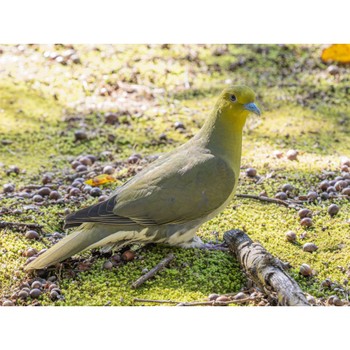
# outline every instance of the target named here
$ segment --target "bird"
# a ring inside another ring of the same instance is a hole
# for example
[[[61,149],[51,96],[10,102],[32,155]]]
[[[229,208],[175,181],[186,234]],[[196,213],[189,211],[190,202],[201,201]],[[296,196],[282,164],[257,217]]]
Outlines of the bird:
[[[58,263],[78,253],[95,248],[100,248],[105,251],[121,249],[132,244],[160,243],[187,248],[207,248],[209,244],[205,244],[195,233],[201,225],[214,217],[226,207],[234,196],[240,172],[243,127],[249,114],[253,113],[260,116],[261,112],[255,103],[255,92],[250,88],[243,85],[228,86],[221,92],[213,109],[204,122],[198,133],[185,143],[155,160],[129,180],[115,189],[105,201],[86,207],[66,216],[64,229],[73,227],[76,229],[24,267],[27,271],[45,268]]]

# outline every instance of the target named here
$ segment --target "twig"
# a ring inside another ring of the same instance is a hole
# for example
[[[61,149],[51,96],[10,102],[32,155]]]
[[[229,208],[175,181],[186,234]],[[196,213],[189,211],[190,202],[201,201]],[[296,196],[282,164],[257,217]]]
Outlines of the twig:
[[[247,298],[234,300],[226,301],[200,301],[188,302],[184,302],[169,300],[156,300],[144,299],[134,298],[134,302],[156,303],[163,304],[176,304],[176,306],[225,306],[231,304],[239,304],[248,302],[254,300],[254,298]]]
[[[90,173],[93,172],[99,172],[103,170],[103,168],[101,167],[95,167],[97,168],[92,168],[85,171],[83,171],[73,174],[65,176],[65,180],[69,180],[72,181],[76,179],[77,178]]]
[[[180,301],[164,300],[154,300],[146,299],[134,298],[133,302],[140,302],[151,303],[168,304],[177,304],[181,303]]]
[[[241,299],[226,301],[203,301],[187,302],[183,302],[176,305],[178,306],[224,306],[232,304],[238,304],[245,303],[251,301],[255,300],[253,299],[255,298],[247,298]]]
[[[133,282],[131,287],[135,289],[142,285],[143,283],[152,277],[159,271],[163,269],[165,267],[175,258],[174,254],[170,253],[170,254],[153,268],[144,275],[134,282]]]
[[[237,197],[244,198],[254,199],[266,202],[273,203],[285,206],[286,207],[290,207],[292,203],[293,204],[301,204],[304,202],[300,201],[293,201],[289,202],[275,198],[271,198],[262,196],[245,194],[236,194]]]
[[[58,188],[59,184],[47,184],[39,185],[29,184],[31,185],[22,186],[24,187],[20,188],[21,191],[24,190],[28,189],[29,190],[41,189],[42,187],[46,187],[54,189]]]
[[[32,223],[28,223],[12,222],[0,221],[0,228],[20,228],[22,227],[32,229],[37,229],[41,230],[42,229],[42,225]]]

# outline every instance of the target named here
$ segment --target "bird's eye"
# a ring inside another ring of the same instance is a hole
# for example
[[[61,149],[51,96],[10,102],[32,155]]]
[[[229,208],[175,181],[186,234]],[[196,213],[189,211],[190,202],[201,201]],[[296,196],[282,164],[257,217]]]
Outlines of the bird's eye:
[[[237,100],[236,96],[232,94],[231,96],[230,94],[230,99],[233,103],[234,102]]]

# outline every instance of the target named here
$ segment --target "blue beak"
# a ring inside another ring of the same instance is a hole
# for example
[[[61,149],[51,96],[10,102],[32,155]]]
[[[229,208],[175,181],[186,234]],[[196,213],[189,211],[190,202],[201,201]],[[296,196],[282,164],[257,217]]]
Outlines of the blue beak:
[[[256,105],[255,103],[248,103],[244,105],[244,108],[249,111],[259,116],[261,115],[261,113],[259,109]]]

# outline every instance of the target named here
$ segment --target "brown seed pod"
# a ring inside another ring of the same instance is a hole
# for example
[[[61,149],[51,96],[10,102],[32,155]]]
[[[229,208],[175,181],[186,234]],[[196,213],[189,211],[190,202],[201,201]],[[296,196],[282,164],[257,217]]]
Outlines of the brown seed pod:
[[[289,150],[286,155],[287,157],[287,159],[292,160],[297,160],[298,152],[299,151],[293,150]]]
[[[279,192],[275,194],[275,198],[277,199],[284,200],[288,199],[288,197],[286,193],[284,192]]]
[[[346,188],[348,185],[347,181],[343,180],[340,180],[336,182],[334,186],[337,191],[342,191],[342,189]]]
[[[334,204],[331,204],[328,208],[328,213],[330,216],[334,216],[338,213],[340,209],[338,205]]]
[[[220,302],[226,302],[231,300],[230,298],[224,295],[222,295],[218,297],[215,301]]]
[[[305,243],[303,246],[303,251],[312,253],[313,252],[317,250],[319,248],[313,243]]]
[[[327,189],[330,185],[328,180],[325,180],[320,183],[319,184],[319,188],[324,191],[327,190]]]
[[[30,230],[26,232],[25,237],[28,239],[39,239],[40,236],[39,236],[38,232],[37,232],[33,230]]]
[[[56,200],[60,198],[61,198],[61,196],[59,192],[57,191],[51,191],[49,197],[49,199]]]
[[[135,257],[135,253],[133,251],[129,250],[125,251],[122,255],[122,260],[125,261],[132,261]]]
[[[295,242],[297,237],[296,233],[292,231],[289,231],[285,234],[287,241],[291,242]]]
[[[302,208],[304,209],[300,209],[298,212],[298,214],[301,219],[307,217],[312,217],[312,211],[306,208]]]
[[[103,172],[104,174],[108,174],[110,175],[114,174],[115,170],[115,168],[109,165],[108,165],[103,168]]]
[[[18,296],[19,298],[24,300],[28,298],[29,294],[26,290],[21,290],[18,294]]]
[[[344,195],[350,196],[350,187],[346,187],[348,188],[344,188],[341,193]]]
[[[255,177],[257,174],[257,170],[254,168],[247,168],[246,171],[246,175],[249,177]]]
[[[211,294],[208,296],[208,300],[211,301],[218,300],[216,299],[220,296],[219,295],[214,293],[215,294]]]
[[[2,302],[2,306],[14,306],[15,304],[10,300],[5,300]]]
[[[41,294],[42,293],[40,289],[34,288],[36,289],[32,289],[30,292],[30,297],[34,299],[39,297]]]
[[[312,226],[313,223],[311,218],[305,217],[300,221],[301,226],[309,227]]]
[[[307,264],[303,263],[300,267],[299,273],[304,276],[306,276],[304,277],[310,276],[312,275],[312,271],[311,267]]]
[[[37,250],[34,248],[30,248],[26,250],[23,255],[26,257],[31,257],[35,255],[36,253],[37,255]]]
[[[103,269],[109,270],[113,268],[113,263],[111,261],[107,260],[108,261],[104,262],[103,267]]]
[[[310,201],[314,201],[316,200],[318,196],[317,192],[313,191],[309,191],[307,195],[308,200]]]
[[[9,193],[14,192],[15,188],[16,187],[12,184],[4,184],[3,187],[3,192],[5,193]]]
[[[42,283],[39,281],[34,281],[31,286],[32,289],[41,289],[42,287]]]
[[[282,187],[282,191],[285,192],[291,192],[295,189],[293,185],[286,183],[288,184],[284,184]]]
[[[82,157],[79,160],[80,163],[86,166],[91,166],[92,164],[92,162],[90,158],[86,156]]]

